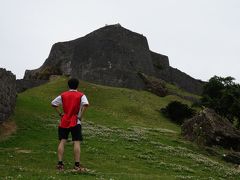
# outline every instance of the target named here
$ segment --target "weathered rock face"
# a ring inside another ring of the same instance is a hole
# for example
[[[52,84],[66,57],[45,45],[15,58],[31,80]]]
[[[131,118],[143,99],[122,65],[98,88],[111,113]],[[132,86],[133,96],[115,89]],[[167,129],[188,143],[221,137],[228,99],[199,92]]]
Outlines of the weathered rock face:
[[[13,112],[15,107],[16,97],[16,77],[10,71],[6,71],[5,69],[0,68],[0,123],[3,121],[8,119],[9,117]]]
[[[179,71],[174,71],[169,65],[169,61],[167,56],[155,53],[150,51],[147,40],[144,36],[126,29],[117,24],[103,27],[81,38],[72,41],[57,43],[52,47],[50,54],[43,65],[38,69],[25,72],[24,79],[47,79],[52,75],[68,75],[82,79],[90,82],[113,86],[133,88],[138,89],[147,88],[142,79],[138,76],[138,72],[140,72],[150,76],[156,76],[168,82],[172,82],[189,91],[195,93],[200,93],[203,84]]]
[[[217,114],[212,110],[207,108],[202,111],[196,116],[188,120],[186,120],[182,126],[182,135],[186,138],[192,141],[195,141],[200,144],[209,146],[216,145],[222,146],[222,147],[230,149],[231,148],[235,150],[240,150],[240,131],[233,127],[231,123],[227,119],[223,118]]]

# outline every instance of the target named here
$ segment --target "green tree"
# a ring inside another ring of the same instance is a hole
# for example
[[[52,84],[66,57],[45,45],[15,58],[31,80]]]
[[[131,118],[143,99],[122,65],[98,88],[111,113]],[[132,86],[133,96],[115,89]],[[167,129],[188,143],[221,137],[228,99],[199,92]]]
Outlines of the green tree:
[[[223,78],[224,77],[213,76],[209,81],[209,82],[204,85],[203,93],[202,95],[201,104],[207,107],[209,107],[213,109],[219,114],[229,119],[232,123],[237,122],[237,126],[239,129],[240,125],[240,85],[235,83],[233,77],[229,77]]]

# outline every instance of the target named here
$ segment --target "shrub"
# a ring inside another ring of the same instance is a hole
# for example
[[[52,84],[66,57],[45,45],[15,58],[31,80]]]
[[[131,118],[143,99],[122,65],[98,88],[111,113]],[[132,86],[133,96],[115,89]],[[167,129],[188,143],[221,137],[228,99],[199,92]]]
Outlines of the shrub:
[[[187,104],[184,104],[178,101],[171,101],[166,107],[161,109],[161,111],[165,116],[169,118],[174,122],[178,124],[182,124],[185,119],[193,117],[196,113],[196,111],[188,106]]]

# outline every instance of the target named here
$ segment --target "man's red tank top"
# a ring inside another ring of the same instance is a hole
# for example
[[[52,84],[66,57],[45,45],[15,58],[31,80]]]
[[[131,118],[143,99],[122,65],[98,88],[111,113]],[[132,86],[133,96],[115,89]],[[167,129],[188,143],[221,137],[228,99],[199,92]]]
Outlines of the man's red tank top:
[[[77,125],[78,117],[79,109],[80,111],[81,98],[84,94],[82,92],[76,91],[66,91],[61,94],[62,101],[62,105],[64,113],[63,118],[62,116],[61,121],[59,127],[66,128],[68,128],[73,127]]]

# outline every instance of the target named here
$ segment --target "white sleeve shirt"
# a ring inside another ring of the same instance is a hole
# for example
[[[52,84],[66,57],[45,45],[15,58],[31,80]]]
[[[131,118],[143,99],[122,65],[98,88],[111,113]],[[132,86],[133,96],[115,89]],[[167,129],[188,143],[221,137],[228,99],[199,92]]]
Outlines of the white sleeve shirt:
[[[51,102],[52,106],[57,106],[62,105],[62,99],[60,95],[58,96]]]
[[[81,112],[84,105],[89,105],[89,103],[86,96],[84,94],[81,98],[81,102],[80,107],[78,114],[78,119],[77,124],[81,124],[81,121],[80,121],[82,113],[81,115]],[[62,99],[60,95],[58,96],[51,102],[52,106],[58,106],[62,105]]]
[[[60,95],[56,97],[51,103],[53,106],[57,106],[62,105],[62,99]],[[89,103],[86,96],[84,94],[81,98],[81,102],[80,107],[86,105],[90,104]]]
[[[87,98],[84,94],[81,98],[81,106],[88,105],[89,105],[89,103]]]

